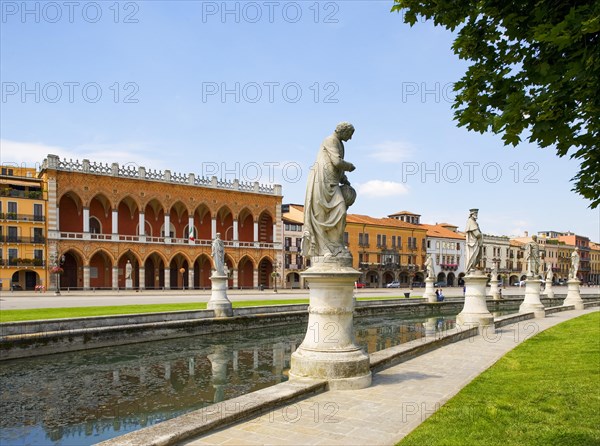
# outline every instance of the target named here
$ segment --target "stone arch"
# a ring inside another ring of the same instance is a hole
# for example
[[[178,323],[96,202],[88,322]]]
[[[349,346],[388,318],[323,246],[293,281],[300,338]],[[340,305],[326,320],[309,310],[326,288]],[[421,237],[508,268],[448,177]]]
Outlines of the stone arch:
[[[449,272],[447,278],[447,286],[452,287],[456,285],[455,282],[455,275],[453,272]]]
[[[83,227],[82,214],[83,204],[81,199],[78,194],[73,191],[68,191],[63,194],[58,201],[59,215],[59,230],[67,232],[83,232]]]
[[[91,288],[109,289],[113,287],[112,278],[113,258],[111,254],[103,248],[99,248],[92,253],[89,257],[90,283]]]
[[[148,254],[144,260],[145,282],[145,289],[161,289],[165,287],[164,278],[164,273],[167,260],[161,252],[154,251]]]
[[[112,217],[111,212],[112,206],[110,201],[103,193],[99,193],[90,199],[88,207],[89,207],[89,223],[90,233],[97,233],[108,234],[112,233]]]
[[[404,271],[399,274],[399,279],[398,279],[401,286],[405,286],[403,287],[409,286],[410,276],[408,272]]]
[[[194,211],[194,223],[196,234],[196,238],[200,240],[210,240],[213,238],[212,231],[212,218],[210,208],[205,204],[203,203],[198,205]]]
[[[424,273],[420,272],[417,272],[413,280],[414,282],[418,282],[421,284],[423,284],[425,280],[424,277]]]
[[[188,271],[191,263],[187,256],[183,253],[180,252],[173,255],[169,263],[170,273],[170,289],[183,289],[189,287],[188,277],[189,277]],[[183,270],[183,273],[180,271]]]
[[[233,214],[229,207],[225,205],[221,207],[218,211],[216,215],[216,232],[221,234],[221,239],[227,241],[233,240]]]
[[[63,272],[60,276],[60,280],[61,288],[74,289],[83,287],[83,276],[84,256],[77,249],[71,248],[62,253],[60,257],[64,256],[64,260],[62,263]]]
[[[248,242],[254,242],[254,220],[253,216],[251,212],[248,208],[243,208],[238,215],[238,235],[239,241]]]
[[[438,272],[436,283],[443,282],[447,281],[446,280],[446,274],[444,272],[440,272],[439,274]]]
[[[187,238],[189,234],[185,234],[185,227],[189,226],[188,210],[187,206],[181,201],[179,200],[171,205],[169,212],[170,219],[170,223],[174,233],[172,237],[179,238]]]
[[[162,229],[164,225],[164,215],[165,211],[163,206],[158,199],[154,198],[145,204],[144,208],[145,228],[145,235],[155,237],[160,237]]]
[[[117,205],[118,215],[118,233],[121,235],[137,235],[137,230],[139,222],[139,207],[135,199],[128,195],[122,198]]]
[[[260,215],[258,219],[258,241],[264,243],[274,243],[273,232],[273,218],[270,212],[264,210]]]
[[[519,280],[518,276],[513,274],[514,275],[510,275],[509,280],[509,285],[515,285]]]
[[[193,264],[194,272],[194,287],[200,289],[211,289],[211,283],[210,279],[212,268],[212,262],[210,257],[206,254],[202,254],[197,257]]]
[[[392,272],[388,271],[387,271],[385,272],[384,272],[382,277],[383,281],[383,285],[385,286],[389,283],[394,281],[394,275]]]
[[[273,279],[271,275],[273,271],[273,261],[270,257],[266,256],[259,261],[258,266],[258,285],[267,288],[273,286]]]
[[[250,256],[246,255],[239,260],[237,269],[238,273],[238,287],[241,289],[250,289],[254,288],[254,261]]]
[[[120,256],[117,263],[118,269],[118,288],[126,288],[126,268],[127,260],[129,260],[131,264],[132,268],[132,284],[134,288],[139,288],[139,269],[141,264],[141,260],[132,250],[128,250]]]
[[[371,287],[375,287],[373,288],[379,287],[379,273],[376,271],[368,271],[366,274],[366,283]]]

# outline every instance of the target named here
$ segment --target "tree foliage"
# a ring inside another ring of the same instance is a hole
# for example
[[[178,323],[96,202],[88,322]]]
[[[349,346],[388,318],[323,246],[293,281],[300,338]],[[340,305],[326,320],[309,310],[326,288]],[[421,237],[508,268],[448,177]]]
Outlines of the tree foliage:
[[[553,146],[560,157],[567,155],[580,161],[580,172],[573,178],[575,191],[591,201],[590,207],[596,208],[600,203],[600,1],[528,0],[395,0],[392,11],[403,12],[405,22],[413,26],[419,18],[432,19],[436,26],[440,25],[451,31],[458,30],[453,46],[455,54],[471,63],[466,73],[453,87],[457,94],[453,107],[458,125],[481,133],[491,131],[502,136],[505,145],[517,145],[524,137],[543,148]]]

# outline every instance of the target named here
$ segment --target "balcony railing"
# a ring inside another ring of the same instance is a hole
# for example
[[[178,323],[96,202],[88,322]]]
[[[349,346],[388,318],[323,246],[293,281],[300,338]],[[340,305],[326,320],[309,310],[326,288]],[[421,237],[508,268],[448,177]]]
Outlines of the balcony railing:
[[[212,240],[208,239],[194,239],[173,237],[155,236],[112,234],[84,233],[78,232],[61,232],[58,233],[60,239],[92,240],[96,241],[117,242],[128,242],[150,244],[186,245],[203,246],[212,246]],[[230,240],[223,240],[225,247],[257,249],[281,249],[281,244],[253,241],[255,242]]]
[[[18,243],[41,244],[45,244],[46,238],[42,236],[28,237],[19,236],[5,235],[0,235],[0,243]]]
[[[45,216],[41,215],[23,214],[16,213],[12,212],[8,212],[4,213],[0,213],[0,220],[15,221],[24,221],[41,222],[45,222]]]
[[[10,266],[17,267],[38,267],[42,268],[46,266],[45,260],[39,259],[28,259],[12,258],[10,259],[4,259],[0,260],[0,265],[6,267]]]

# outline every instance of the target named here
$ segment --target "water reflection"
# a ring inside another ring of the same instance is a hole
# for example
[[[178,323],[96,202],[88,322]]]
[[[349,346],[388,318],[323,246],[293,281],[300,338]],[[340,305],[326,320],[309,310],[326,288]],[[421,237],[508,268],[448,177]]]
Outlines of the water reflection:
[[[28,444],[37,445],[57,444],[78,446],[95,443],[199,408],[273,385],[287,379],[291,354],[303,340],[306,324],[301,324],[258,330],[241,330],[235,333],[208,335],[99,349],[5,362],[0,365],[0,400],[2,415],[0,422],[0,442],[3,446]],[[403,321],[397,316],[356,319],[356,342],[370,353],[419,338],[435,330],[449,329],[454,324],[454,317],[441,317]]]

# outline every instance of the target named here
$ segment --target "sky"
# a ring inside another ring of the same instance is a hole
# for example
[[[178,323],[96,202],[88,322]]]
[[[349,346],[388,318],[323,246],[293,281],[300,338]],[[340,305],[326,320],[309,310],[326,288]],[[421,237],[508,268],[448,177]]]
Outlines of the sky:
[[[412,27],[403,23],[401,13],[391,13],[392,1],[168,1],[26,2],[1,0],[0,75],[2,86],[0,109],[0,162],[36,168],[49,153],[70,159],[137,165],[151,169],[283,185],[283,203],[303,203],[308,172],[322,140],[342,121],[352,122],[357,131],[347,144],[345,158],[357,167],[348,177],[359,196],[348,212],[380,217],[404,210],[420,214],[422,223],[450,222],[463,228],[471,208],[479,208],[479,223],[483,233],[520,236],[546,230],[575,232],[600,242],[600,209],[590,210],[588,201],[571,191],[580,163],[556,156],[553,148],[542,149],[525,142],[516,147],[504,146],[499,135],[473,133],[458,127],[453,119],[453,83],[460,79],[468,65],[451,52],[454,34],[423,20]]]

